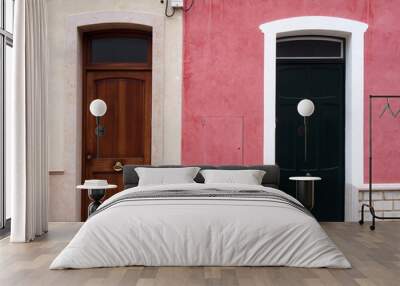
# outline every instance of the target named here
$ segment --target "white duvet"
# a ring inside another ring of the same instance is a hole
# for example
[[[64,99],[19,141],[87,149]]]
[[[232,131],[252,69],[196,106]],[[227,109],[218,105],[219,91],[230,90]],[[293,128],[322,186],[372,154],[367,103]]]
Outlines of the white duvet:
[[[50,269],[106,267],[135,265],[156,266],[281,266],[349,268],[350,264],[341,252],[330,239],[315,219],[292,206],[268,201],[254,199],[212,198],[193,198],[154,199],[120,202],[96,214],[86,222],[68,245],[51,264]],[[230,190],[263,190],[276,193],[294,199],[278,190],[253,185],[207,184],[172,185],[137,187],[126,190],[115,195],[102,204],[100,208],[131,192],[142,192],[152,190],[200,190],[206,187]]]

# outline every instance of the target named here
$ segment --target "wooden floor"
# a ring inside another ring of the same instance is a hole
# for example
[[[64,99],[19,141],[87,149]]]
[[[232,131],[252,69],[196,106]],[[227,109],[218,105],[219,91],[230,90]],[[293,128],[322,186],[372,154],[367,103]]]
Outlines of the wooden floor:
[[[0,241],[0,286],[35,285],[66,285],[70,286],[81,285],[138,285],[142,286],[165,285],[169,286],[190,285],[225,285],[229,286],[242,285],[248,286],[275,285],[287,285],[291,286],[304,285],[386,285],[400,285],[400,223],[392,222],[378,223],[376,231],[372,232],[368,229],[368,225],[360,226],[354,223],[349,224],[341,223],[323,223],[324,228],[351,262],[354,268],[348,270],[332,269],[311,269],[280,267],[133,267],[80,270],[48,270],[48,266],[81,226],[81,223],[51,223],[49,233],[44,237],[32,243],[26,244],[10,244],[7,238]]]

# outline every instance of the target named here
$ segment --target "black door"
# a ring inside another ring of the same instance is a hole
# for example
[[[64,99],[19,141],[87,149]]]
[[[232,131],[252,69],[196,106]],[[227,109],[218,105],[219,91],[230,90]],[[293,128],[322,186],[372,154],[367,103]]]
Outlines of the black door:
[[[286,60],[277,64],[277,79],[276,94],[277,98],[276,153],[276,160],[281,169],[282,184],[281,189],[294,196],[295,192],[295,182],[287,180],[291,176],[305,175],[308,169],[312,175],[321,177],[322,181],[316,182],[315,197],[315,206],[312,211],[318,220],[325,221],[344,221],[344,164],[345,160],[344,147],[345,106],[344,89],[344,76],[345,68],[343,62],[335,62],[325,63],[321,61],[303,62]],[[308,157],[306,165],[304,156],[304,121],[297,111],[297,105],[299,101],[306,98],[312,100],[315,106],[315,111],[308,121]]]

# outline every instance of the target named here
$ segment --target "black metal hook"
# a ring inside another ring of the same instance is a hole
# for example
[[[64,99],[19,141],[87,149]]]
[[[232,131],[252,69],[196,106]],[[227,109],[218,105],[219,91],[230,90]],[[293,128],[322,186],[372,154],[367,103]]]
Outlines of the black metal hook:
[[[397,117],[400,113],[400,107],[395,113],[393,110],[389,101],[389,99],[390,98],[386,97],[386,104],[385,104],[383,109],[380,115],[379,116],[380,119],[387,111],[390,113],[392,117],[397,118]]]

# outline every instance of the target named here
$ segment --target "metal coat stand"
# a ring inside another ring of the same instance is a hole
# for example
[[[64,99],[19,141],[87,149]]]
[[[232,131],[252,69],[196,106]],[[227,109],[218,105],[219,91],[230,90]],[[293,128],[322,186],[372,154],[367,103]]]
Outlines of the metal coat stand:
[[[372,103],[374,99],[386,99],[386,103],[379,117],[382,117],[387,110],[395,119],[400,114],[400,110],[394,112],[391,108],[389,101],[390,98],[399,98],[400,100],[400,95],[369,95],[369,200],[368,204],[362,204],[361,209],[361,218],[359,222],[361,226],[364,222],[364,210],[366,206],[369,209],[372,217],[372,224],[370,227],[371,230],[375,230],[375,220],[378,219],[384,220],[389,219],[393,220],[400,219],[400,217],[390,217],[380,216],[376,215],[372,200],[372,176],[373,172],[372,141],[373,130],[372,129]]]

